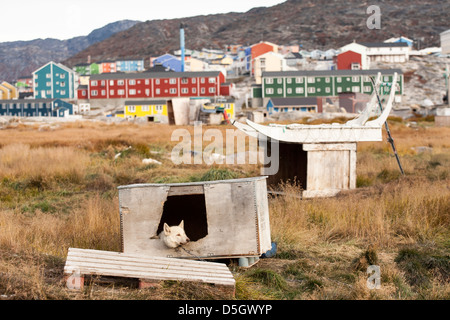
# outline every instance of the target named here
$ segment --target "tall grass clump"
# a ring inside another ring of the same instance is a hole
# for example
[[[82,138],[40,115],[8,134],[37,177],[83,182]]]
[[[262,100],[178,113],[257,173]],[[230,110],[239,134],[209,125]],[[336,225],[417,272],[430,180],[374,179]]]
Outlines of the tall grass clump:
[[[0,151],[0,179],[5,179],[25,182],[32,186],[41,186],[49,184],[54,181],[63,182],[73,182],[78,183],[83,179],[85,170],[89,162],[89,156],[83,152],[70,147],[42,147],[32,148],[28,145],[24,144],[11,144],[3,147]]]

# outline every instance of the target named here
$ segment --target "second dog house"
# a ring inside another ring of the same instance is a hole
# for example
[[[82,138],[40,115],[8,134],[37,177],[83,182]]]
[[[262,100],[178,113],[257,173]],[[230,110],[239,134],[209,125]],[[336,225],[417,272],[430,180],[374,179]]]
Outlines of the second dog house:
[[[119,194],[122,242],[122,251],[126,253],[135,253],[153,256],[191,258],[224,258],[257,257],[271,249],[270,229],[266,177],[203,182],[170,184],[139,184],[119,187]],[[190,242],[183,246],[187,251],[179,249],[171,249],[165,246],[160,239],[154,239],[163,229],[164,222],[171,226],[177,225],[184,219],[184,227]]]

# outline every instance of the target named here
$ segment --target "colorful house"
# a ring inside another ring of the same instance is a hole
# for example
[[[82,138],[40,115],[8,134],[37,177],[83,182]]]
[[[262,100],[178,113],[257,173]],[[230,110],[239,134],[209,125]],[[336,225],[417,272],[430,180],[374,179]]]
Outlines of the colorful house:
[[[99,67],[99,73],[113,73],[117,72],[116,66],[116,62],[115,61],[105,60],[107,61],[103,61],[97,62],[97,63]]]
[[[207,72],[154,72],[132,73],[116,73],[93,75],[90,78],[88,99],[150,99],[204,97],[213,97],[221,95],[221,91],[222,85],[225,81],[225,77],[222,72],[216,71],[209,71]]]
[[[271,52],[278,53],[278,45],[268,42],[259,42],[261,43],[253,44],[251,47],[251,54],[252,72],[253,75],[254,71],[253,65],[256,58],[268,52]]]
[[[3,81],[0,85],[8,89],[10,93],[9,95],[9,99],[18,99],[19,97],[19,92],[17,87],[5,81]]]
[[[34,99],[71,99],[75,98],[75,72],[63,65],[52,61],[43,66],[32,73],[33,77],[33,83]]]
[[[147,122],[168,123],[168,109],[166,100],[147,100],[145,101],[125,101],[124,111],[123,115],[122,113],[116,114],[116,117],[133,118],[147,118]]]
[[[91,74],[90,65],[89,63],[82,63],[74,66],[73,70],[78,74],[81,76],[89,75]]]
[[[315,97],[304,97],[302,98],[270,98],[266,106],[266,108],[269,114],[277,113],[282,112],[288,112],[297,111],[315,113],[322,113],[322,99]]]
[[[396,94],[396,102],[400,102],[404,85],[403,74],[400,69],[377,69],[372,70],[336,70],[312,71],[265,72],[262,76],[262,86],[253,88],[253,98],[263,98],[263,105],[267,104],[268,99],[273,98],[314,97],[337,97],[339,94],[348,92],[370,94],[374,91],[370,77],[376,78],[379,71],[382,76],[382,82],[387,83],[392,82],[394,73],[399,74],[399,88]],[[390,90],[390,86],[381,86],[380,91],[381,96],[389,94]]]
[[[144,71],[144,60],[140,59],[142,60],[120,60],[116,61],[116,68],[117,72],[139,72]]]
[[[337,55],[336,60],[336,65],[338,70],[353,70],[368,69],[368,66],[364,65],[363,66],[363,62],[362,55],[359,53],[350,50],[344,52]]]
[[[165,54],[152,60],[152,66],[157,65],[161,65],[166,68],[176,72],[181,72],[182,70],[182,65],[181,60],[177,58],[177,57],[170,54]]]
[[[73,114],[73,105],[60,99],[19,99],[15,100],[0,100],[0,116],[35,117],[33,116],[48,117],[64,117]]]

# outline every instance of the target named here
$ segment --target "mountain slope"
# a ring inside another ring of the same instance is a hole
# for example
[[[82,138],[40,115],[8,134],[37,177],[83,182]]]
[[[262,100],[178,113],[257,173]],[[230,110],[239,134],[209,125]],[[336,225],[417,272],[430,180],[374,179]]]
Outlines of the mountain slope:
[[[192,17],[181,19],[147,21],[136,25],[88,48],[64,62],[70,66],[83,61],[90,55],[93,60],[132,57],[145,58],[170,52],[179,48],[179,26],[181,22],[187,24],[186,35],[186,47],[190,49],[213,48],[217,49],[229,44],[252,44],[263,40],[281,44],[301,44],[306,50],[332,48],[337,48],[354,40],[370,42],[383,41],[391,37],[403,35],[412,38],[422,38],[421,46],[439,46],[439,33],[450,28],[447,15],[450,10],[450,1],[417,0],[377,1],[368,2],[353,0],[289,0],[276,6],[255,8],[245,13],[232,13]],[[370,15],[366,13],[368,5],[378,5],[381,10],[381,29],[368,29],[366,22]]]
[[[95,30],[86,36],[81,36],[66,40],[48,39],[39,39],[28,41],[6,42],[0,44],[0,81],[12,81],[21,76],[28,76],[36,69],[50,61],[60,62],[72,56],[93,44],[104,40],[116,33],[127,29],[135,25],[139,21],[124,20],[109,24],[101,28]]]

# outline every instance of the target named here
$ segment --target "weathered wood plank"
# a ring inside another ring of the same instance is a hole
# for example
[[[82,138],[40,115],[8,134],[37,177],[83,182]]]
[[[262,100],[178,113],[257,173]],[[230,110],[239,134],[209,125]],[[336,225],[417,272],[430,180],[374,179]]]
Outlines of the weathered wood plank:
[[[84,249],[78,249],[70,248],[68,254],[64,271],[66,275],[76,274],[77,276],[92,275],[101,275],[106,276],[135,278],[147,281],[166,280],[197,281],[211,283],[227,286],[235,286],[235,281],[230,271],[225,264],[210,262],[205,262],[167,258],[149,257],[112,252]]]

